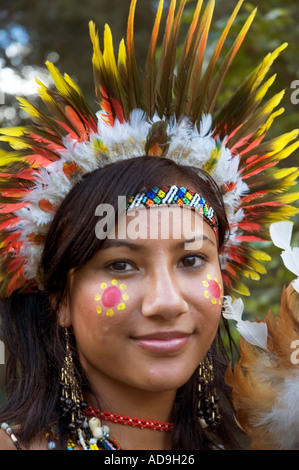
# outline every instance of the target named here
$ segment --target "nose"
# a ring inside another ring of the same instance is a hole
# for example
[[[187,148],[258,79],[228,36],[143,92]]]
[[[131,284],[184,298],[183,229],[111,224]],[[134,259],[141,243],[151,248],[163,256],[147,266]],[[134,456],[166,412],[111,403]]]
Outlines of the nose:
[[[170,270],[164,269],[160,265],[155,272],[149,275],[146,291],[144,295],[141,310],[141,312],[144,317],[158,317],[165,320],[169,320],[188,311],[188,304],[183,295],[183,287],[179,285],[178,280],[174,272],[170,272]]]

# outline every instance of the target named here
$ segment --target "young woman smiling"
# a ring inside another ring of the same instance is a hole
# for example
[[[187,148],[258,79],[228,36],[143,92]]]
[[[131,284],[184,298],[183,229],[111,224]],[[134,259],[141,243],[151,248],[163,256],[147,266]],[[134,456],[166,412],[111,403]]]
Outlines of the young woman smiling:
[[[268,239],[268,222],[290,217],[296,210],[290,205],[298,196],[289,190],[298,176],[297,169],[280,170],[277,163],[295,150],[297,143],[286,146],[298,136],[296,132],[267,141],[265,136],[275,117],[282,112],[275,110],[283,95],[277,95],[265,105],[260,103],[274,79],[264,81],[267,71],[284,46],[269,54],[251,75],[220,108],[215,109],[225,75],[253,20],[254,10],[249,16],[224,60],[219,64],[218,59],[229,30],[243,2],[238,2],[203,73],[204,53],[214,2],[210,0],[200,17],[202,1],[198,1],[180,59],[175,61],[179,27],[186,1],[170,2],[157,72],[155,66],[155,53],[164,0],[159,1],[142,83],[136,65],[133,38],[133,26],[136,0],[132,0],[128,20],[127,44],[120,42],[118,61],[114,57],[111,31],[106,24],[102,53],[94,24],[90,22],[90,33],[94,48],[93,63],[96,91],[100,109],[97,115],[89,107],[76,83],[67,74],[63,77],[52,64],[47,63],[57,90],[49,90],[39,81],[39,92],[50,114],[40,111],[24,100],[20,100],[33,119],[32,126],[2,130],[13,149],[1,162],[1,196],[0,219],[1,328],[7,351],[7,401],[0,412],[0,448],[112,450],[123,449],[185,450],[231,448],[238,447],[236,425],[231,404],[231,391],[224,380],[231,340],[225,319],[220,321],[224,294],[249,294],[242,277],[257,279],[265,270],[262,261],[268,257],[249,243]],[[99,209],[113,208],[100,232]],[[119,196],[126,199],[125,211],[119,213]]]
[[[183,449],[210,448],[210,440],[201,429],[196,413],[197,407],[198,367],[213,342],[219,325],[223,294],[219,256],[219,251],[227,236],[228,226],[219,190],[210,177],[191,168],[178,165],[171,160],[145,156],[112,164],[85,177],[69,194],[59,208],[51,225],[42,256],[41,271],[43,275],[44,291],[43,295],[25,294],[21,297],[11,296],[6,302],[7,322],[3,322],[3,330],[16,339],[12,332],[12,316],[22,316],[25,328],[19,333],[24,337],[9,360],[16,365],[19,358],[25,361],[22,381],[26,381],[26,398],[22,406],[15,411],[8,401],[4,421],[17,422],[22,426],[19,432],[20,440],[34,448],[43,444],[27,441],[27,436],[44,438],[44,447],[48,444],[42,430],[64,420],[57,409],[61,369],[64,359],[64,329],[68,330],[71,342],[76,345],[73,354],[73,359],[80,372],[84,399],[90,406],[114,413],[166,422],[179,421],[174,432],[159,432],[109,422],[110,433],[123,449]],[[111,204],[117,213],[117,194],[130,196],[155,187],[165,187],[166,180],[188,188],[195,193],[203,194],[217,213],[217,230],[208,223],[196,209],[175,205],[132,209],[123,215],[130,224],[130,213],[139,220],[138,238],[102,239],[95,237],[95,209],[101,204]],[[205,296],[207,279],[216,279],[220,286],[215,304]],[[151,213],[159,209],[160,237],[150,238]],[[193,232],[182,231],[184,218],[191,217],[190,229],[199,220],[196,243]],[[225,428],[231,425],[232,418],[223,420],[219,427],[230,443],[232,436]],[[219,363],[217,391],[227,394]],[[24,390],[14,390],[11,402],[21,402]],[[123,185],[112,191],[111,183],[118,176]],[[29,363],[35,364],[34,372],[28,376]],[[164,239],[162,229],[167,223],[169,230]],[[15,379],[15,370],[11,368],[11,384]],[[182,412],[188,402],[191,412]],[[31,333],[36,329],[41,333],[35,336]],[[218,369],[216,354],[212,359]],[[33,409],[35,417],[28,418]],[[42,418],[37,412],[42,409]],[[186,425],[191,431],[186,434]],[[171,218],[175,223],[169,224]]]

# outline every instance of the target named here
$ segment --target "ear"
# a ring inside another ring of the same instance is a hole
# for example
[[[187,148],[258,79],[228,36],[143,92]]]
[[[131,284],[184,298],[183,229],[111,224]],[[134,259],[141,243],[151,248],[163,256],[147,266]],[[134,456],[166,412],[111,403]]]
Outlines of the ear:
[[[58,309],[58,318],[60,326],[64,327],[65,328],[69,328],[72,324],[71,305],[69,292],[70,292],[71,287],[73,280],[73,275],[72,270],[71,270],[68,275],[67,284],[68,284],[66,294],[61,304]]]
[[[70,305],[68,300],[66,299],[65,299],[60,307],[58,311],[58,317],[60,326],[64,327],[65,328],[69,328],[72,324],[72,319],[70,309]]]

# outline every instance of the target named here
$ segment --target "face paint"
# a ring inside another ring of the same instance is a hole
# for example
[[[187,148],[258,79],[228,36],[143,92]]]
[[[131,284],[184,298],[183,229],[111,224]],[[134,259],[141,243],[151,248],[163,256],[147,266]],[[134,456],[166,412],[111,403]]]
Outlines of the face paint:
[[[113,279],[109,285],[105,282],[102,283],[100,287],[103,292],[96,294],[95,299],[97,302],[101,301],[101,305],[97,305],[96,310],[98,314],[102,313],[103,309],[107,309],[106,312],[106,316],[110,317],[114,316],[116,311],[120,311],[125,309],[125,303],[129,298],[128,294],[125,291],[127,288],[125,284],[118,284],[117,280]]]
[[[206,288],[204,292],[204,296],[206,299],[210,299],[212,304],[216,305],[217,304],[221,305],[222,303],[222,296],[223,298],[222,290],[222,286],[218,279],[219,278],[214,277],[214,280],[211,275],[207,274],[207,279],[202,281],[203,286]]]

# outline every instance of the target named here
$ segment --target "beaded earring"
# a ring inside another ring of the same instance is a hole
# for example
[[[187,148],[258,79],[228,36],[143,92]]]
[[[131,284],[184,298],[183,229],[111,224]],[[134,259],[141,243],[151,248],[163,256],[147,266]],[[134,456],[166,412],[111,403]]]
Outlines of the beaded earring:
[[[66,353],[63,366],[61,370],[61,395],[60,400],[62,408],[63,417],[68,417],[70,434],[74,437],[75,436],[80,438],[80,430],[83,425],[85,418],[82,412],[87,408],[87,404],[83,400],[82,394],[75,374],[75,370],[70,345],[68,330],[65,328],[66,349]]]
[[[199,367],[198,382],[198,406],[196,414],[200,419],[203,424],[211,430],[215,430],[217,426],[221,420],[221,416],[219,413],[219,409],[218,405],[219,399],[214,384],[214,377],[212,357],[210,350],[205,356],[201,363]]]

